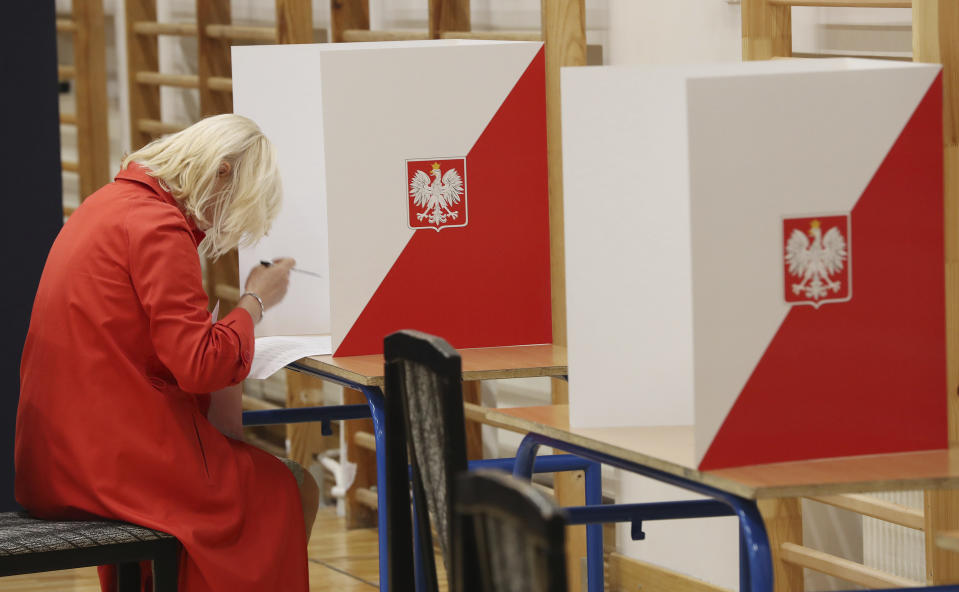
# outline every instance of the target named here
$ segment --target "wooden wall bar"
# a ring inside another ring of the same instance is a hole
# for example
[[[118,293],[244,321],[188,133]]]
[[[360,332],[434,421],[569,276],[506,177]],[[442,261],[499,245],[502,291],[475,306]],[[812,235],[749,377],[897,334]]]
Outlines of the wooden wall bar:
[[[959,444],[959,400],[956,395],[959,384],[959,287],[959,3],[954,0],[914,0],[913,5],[913,54],[916,61],[938,63],[943,64],[944,100],[944,133],[946,270],[947,399],[948,403],[950,443]],[[936,547],[935,540],[938,532],[959,529],[959,491],[930,491],[925,494],[926,546],[926,562],[927,580],[934,584],[959,584],[959,554]]]
[[[75,25],[74,46],[76,97],[77,157],[79,180],[79,196],[82,200],[111,180],[109,156],[110,152],[110,140],[108,130],[108,112],[103,0],[73,0],[73,12]]]

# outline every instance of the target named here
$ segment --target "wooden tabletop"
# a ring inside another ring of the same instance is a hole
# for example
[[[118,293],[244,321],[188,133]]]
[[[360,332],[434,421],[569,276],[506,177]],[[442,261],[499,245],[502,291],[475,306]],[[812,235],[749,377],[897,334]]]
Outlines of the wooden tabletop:
[[[486,422],[511,430],[526,433],[533,432],[696,481],[747,498],[807,497],[811,496],[880,491],[951,488],[959,487],[959,449],[873,455],[760,465],[701,472],[695,468],[693,426],[656,427],[568,428],[568,406],[554,406],[501,409],[480,408]]]
[[[462,358],[464,381],[470,381],[509,378],[546,377],[564,376],[568,373],[565,347],[553,345],[531,345],[523,346],[464,349],[457,350]],[[365,386],[384,386],[384,359],[382,355],[375,355],[344,357],[334,357],[327,355],[300,359],[301,365]]]

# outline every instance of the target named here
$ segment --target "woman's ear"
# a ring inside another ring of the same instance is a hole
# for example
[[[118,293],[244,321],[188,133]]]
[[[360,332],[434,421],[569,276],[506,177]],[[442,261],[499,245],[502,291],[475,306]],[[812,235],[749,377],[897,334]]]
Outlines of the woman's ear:
[[[218,168],[217,177],[224,177],[229,175],[231,171],[231,166],[229,162],[225,161],[221,161],[221,162]]]

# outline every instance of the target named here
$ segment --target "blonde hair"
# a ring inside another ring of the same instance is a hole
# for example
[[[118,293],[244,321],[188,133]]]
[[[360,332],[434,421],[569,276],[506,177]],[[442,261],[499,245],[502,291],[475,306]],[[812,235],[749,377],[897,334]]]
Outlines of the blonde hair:
[[[267,233],[280,208],[282,190],[275,151],[271,143],[253,121],[240,115],[226,114],[207,118],[177,133],[160,138],[124,158],[122,166],[125,170],[133,161],[149,169],[149,173],[168,189],[184,211],[202,228],[209,227],[199,249],[202,257],[217,258],[235,247],[254,243]],[[217,175],[223,162],[230,166],[229,174],[221,178]]]

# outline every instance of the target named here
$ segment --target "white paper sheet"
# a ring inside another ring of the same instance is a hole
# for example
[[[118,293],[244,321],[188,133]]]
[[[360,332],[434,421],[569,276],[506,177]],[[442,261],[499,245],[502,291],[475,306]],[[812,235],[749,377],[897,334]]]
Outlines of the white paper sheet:
[[[248,378],[255,379],[265,379],[293,361],[309,356],[320,355],[328,355],[332,353],[331,335],[307,335],[305,336],[281,336],[263,337],[255,339],[255,346],[254,357]]]

